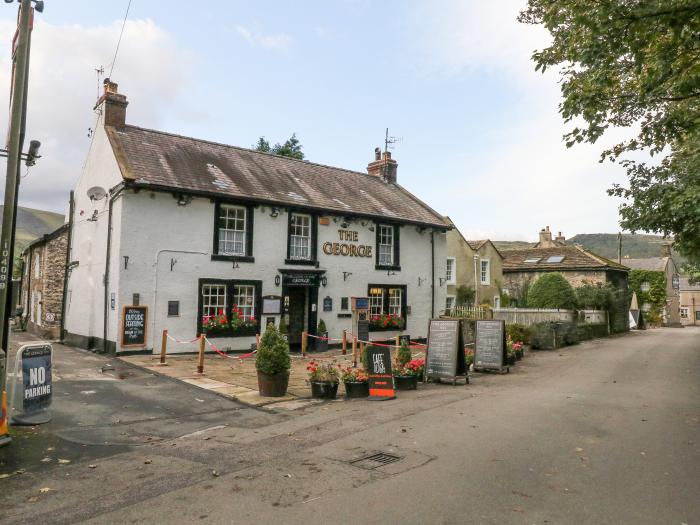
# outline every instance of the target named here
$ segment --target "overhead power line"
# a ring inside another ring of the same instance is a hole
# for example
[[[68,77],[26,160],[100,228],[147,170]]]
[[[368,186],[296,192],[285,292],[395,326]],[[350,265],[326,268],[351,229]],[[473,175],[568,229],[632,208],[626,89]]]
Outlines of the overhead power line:
[[[125,26],[128,16],[132,0],[129,0],[124,17],[120,33],[116,47],[113,60],[110,69],[108,78],[111,78],[112,74],[116,61],[123,35]]]

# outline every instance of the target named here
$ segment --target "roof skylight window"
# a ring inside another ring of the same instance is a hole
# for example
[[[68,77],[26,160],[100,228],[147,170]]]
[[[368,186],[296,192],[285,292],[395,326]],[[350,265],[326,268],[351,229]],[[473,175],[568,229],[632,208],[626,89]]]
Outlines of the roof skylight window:
[[[534,257],[536,258],[531,258],[525,259],[524,263],[528,263],[532,264],[536,263],[540,261],[540,258],[538,257]]]
[[[561,263],[565,258],[565,256],[560,256],[556,255],[558,256],[551,256],[545,261],[548,263]]]

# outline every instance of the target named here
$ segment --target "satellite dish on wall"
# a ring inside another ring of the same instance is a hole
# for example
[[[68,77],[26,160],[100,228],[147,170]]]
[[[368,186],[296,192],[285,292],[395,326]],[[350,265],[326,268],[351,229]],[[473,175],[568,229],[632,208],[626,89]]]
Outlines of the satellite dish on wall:
[[[98,186],[94,186],[87,190],[87,195],[91,201],[97,201],[102,199],[106,197],[107,193],[104,188]]]

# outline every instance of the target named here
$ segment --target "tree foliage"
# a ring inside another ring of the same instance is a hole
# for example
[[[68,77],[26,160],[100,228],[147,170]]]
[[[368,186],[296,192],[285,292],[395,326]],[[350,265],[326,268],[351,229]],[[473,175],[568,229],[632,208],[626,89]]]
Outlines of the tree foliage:
[[[587,282],[582,286],[575,289],[576,295],[579,308],[605,310],[609,309],[614,300],[615,288],[610,284],[603,285],[599,283],[591,283]]]
[[[303,147],[300,142],[295,133],[282,144],[277,143],[272,147],[265,137],[260,137],[252,149],[266,153],[271,153],[277,155],[289,157],[301,160],[305,158],[302,149]]]
[[[529,290],[527,298],[528,307],[533,308],[570,309],[575,309],[577,305],[576,295],[572,287],[562,274],[557,272],[546,273],[537,279],[532,285]]]
[[[455,297],[456,306],[461,307],[468,306],[472,306],[474,302],[475,296],[475,292],[474,288],[464,285],[460,285],[456,291],[456,299]]]
[[[614,0],[598,2],[587,0],[528,0],[527,8],[518,16],[521,22],[542,25],[551,33],[552,41],[550,46],[533,54],[537,70],[560,66],[563,101],[559,109],[566,122],[582,121],[583,125],[575,127],[564,136],[568,147],[583,142],[594,143],[611,127],[637,130],[636,134],[604,151],[600,158],[619,163],[626,168],[629,180],[627,186],[615,185],[608,193],[626,199],[620,209],[622,227],[634,231],[651,231],[673,236],[680,251],[696,263],[700,260],[700,0]],[[658,162],[643,162],[629,157],[641,152],[662,156]]]

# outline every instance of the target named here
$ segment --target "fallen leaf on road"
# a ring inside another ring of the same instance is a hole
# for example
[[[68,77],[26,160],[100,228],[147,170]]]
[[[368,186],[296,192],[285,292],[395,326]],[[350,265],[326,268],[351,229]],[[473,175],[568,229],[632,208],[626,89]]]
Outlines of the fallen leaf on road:
[[[524,510],[522,508],[516,507],[517,508],[513,508],[512,511],[515,512],[524,513]]]
[[[39,498],[36,496],[32,496],[27,499],[28,502],[34,502],[38,501]]]
[[[71,461],[67,459],[58,459],[58,463],[61,464],[69,464]]]
[[[0,474],[0,479],[4,479],[9,477],[12,475],[10,474]]]
[[[215,477],[219,477],[220,475],[218,471],[216,470],[212,470],[212,475]]]
[[[144,464],[151,464],[152,462],[153,461],[149,459],[145,459],[147,460],[144,460]]]
[[[87,466],[89,467],[87,468],[93,469],[97,467],[97,465],[95,464],[91,464]]]
[[[647,454],[644,452],[640,452],[641,455],[644,456]]]
[[[49,487],[42,487],[44,488],[40,488],[40,493],[47,493],[54,489],[52,489]]]
[[[47,446],[46,451],[53,451],[54,449],[54,447],[48,447]]]
[[[291,478],[292,476],[292,475],[288,473],[284,475],[284,477]]]
[[[41,462],[45,462],[43,463],[50,462],[52,459],[50,457],[43,457],[45,458],[41,459]]]
[[[585,450],[582,448],[578,447],[574,450],[576,450],[576,452],[582,452]]]
[[[27,471],[24,469],[19,469],[15,471],[15,474],[23,474]]]
[[[204,400],[197,398],[195,398],[196,401],[202,403],[204,402]]]

